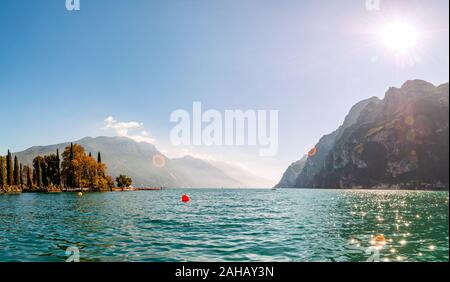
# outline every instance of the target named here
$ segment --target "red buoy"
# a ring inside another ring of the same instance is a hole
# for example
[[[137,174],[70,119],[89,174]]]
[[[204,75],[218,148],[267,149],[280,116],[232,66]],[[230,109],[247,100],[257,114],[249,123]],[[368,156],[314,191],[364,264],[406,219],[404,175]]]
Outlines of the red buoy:
[[[184,202],[185,203],[190,201],[190,199],[189,195],[185,194],[183,194],[181,198],[182,202]]]

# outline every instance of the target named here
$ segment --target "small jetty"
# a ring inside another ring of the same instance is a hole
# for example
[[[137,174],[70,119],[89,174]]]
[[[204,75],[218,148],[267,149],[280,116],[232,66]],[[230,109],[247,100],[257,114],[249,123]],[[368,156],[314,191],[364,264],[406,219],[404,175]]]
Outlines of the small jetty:
[[[111,190],[113,191],[123,191],[121,192],[128,191],[158,191],[162,190],[162,187],[140,187],[142,188],[136,187],[122,188],[118,188],[116,187]]]
[[[162,187],[146,187],[142,188],[133,188],[134,191],[157,191],[162,190]]]

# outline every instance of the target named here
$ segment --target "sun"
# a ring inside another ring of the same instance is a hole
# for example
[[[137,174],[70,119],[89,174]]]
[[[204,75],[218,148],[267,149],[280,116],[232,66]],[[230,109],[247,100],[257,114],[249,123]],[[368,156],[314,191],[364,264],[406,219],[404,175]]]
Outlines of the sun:
[[[419,32],[411,25],[407,23],[403,22],[392,22],[388,24],[380,31],[380,35],[383,42],[389,49],[398,54],[404,54],[409,52],[415,48],[419,40]]]

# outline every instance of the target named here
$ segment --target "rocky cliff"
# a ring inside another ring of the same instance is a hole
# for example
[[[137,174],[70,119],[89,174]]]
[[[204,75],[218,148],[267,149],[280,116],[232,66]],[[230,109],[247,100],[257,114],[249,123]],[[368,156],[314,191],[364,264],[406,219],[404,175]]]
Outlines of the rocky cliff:
[[[354,106],[341,127],[334,132],[323,137],[318,143],[313,153],[309,155],[304,167],[299,174],[293,187],[306,188],[365,188],[448,189],[449,183],[449,92],[448,83],[437,87],[427,82],[419,80],[408,81],[400,88],[389,88],[383,100],[372,98],[361,102]]]
[[[301,173],[306,164],[307,160],[307,154],[300,159],[300,160],[295,162],[290,165],[284,173],[280,181],[275,187],[276,188],[291,188],[295,187],[299,174]]]

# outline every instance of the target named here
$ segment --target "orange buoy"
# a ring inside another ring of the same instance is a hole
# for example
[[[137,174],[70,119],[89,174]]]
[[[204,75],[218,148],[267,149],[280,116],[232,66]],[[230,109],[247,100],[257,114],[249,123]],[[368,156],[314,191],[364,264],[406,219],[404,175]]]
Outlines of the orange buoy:
[[[190,199],[189,195],[185,194],[183,194],[181,198],[182,202],[184,202],[185,203],[190,201]]]

